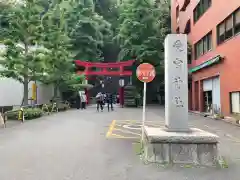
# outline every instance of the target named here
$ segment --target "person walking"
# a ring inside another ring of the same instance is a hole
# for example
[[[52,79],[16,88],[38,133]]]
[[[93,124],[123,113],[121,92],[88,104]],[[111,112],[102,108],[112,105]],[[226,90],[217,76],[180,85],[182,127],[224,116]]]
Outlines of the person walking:
[[[99,113],[99,106],[100,108],[103,113],[103,109],[104,97],[103,95],[100,91],[96,96],[97,106],[97,110]]]
[[[82,91],[80,98],[81,96],[81,109],[86,109],[86,104],[87,98],[84,91],[83,93]]]
[[[108,93],[107,96],[107,104],[108,112],[110,111],[110,107],[113,112],[113,95],[110,93]]]
[[[77,94],[76,92],[76,99],[75,103],[76,101],[75,105],[76,103],[76,108],[79,109],[80,109],[81,103],[81,95],[79,91]]]
[[[140,106],[140,99],[141,97],[139,93],[137,93],[135,98],[136,102],[136,107]]]

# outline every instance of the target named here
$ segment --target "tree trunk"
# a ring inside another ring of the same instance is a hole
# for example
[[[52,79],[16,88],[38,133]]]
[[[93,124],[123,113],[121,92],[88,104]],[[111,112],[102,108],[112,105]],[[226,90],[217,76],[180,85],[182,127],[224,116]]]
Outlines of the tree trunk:
[[[25,69],[26,76],[25,74],[24,78],[23,83],[24,88],[23,99],[23,104],[24,106],[28,105],[28,85],[29,81],[28,72],[28,67],[26,64]],[[28,46],[27,42],[24,43],[25,51],[25,58],[27,57],[28,53]]]
[[[23,84],[24,88],[23,99],[23,104],[24,106],[28,105],[28,77],[24,77],[24,81]]]
[[[54,84],[54,95],[53,99],[56,99],[58,95],[58,84],[56,84],[58,83]]]

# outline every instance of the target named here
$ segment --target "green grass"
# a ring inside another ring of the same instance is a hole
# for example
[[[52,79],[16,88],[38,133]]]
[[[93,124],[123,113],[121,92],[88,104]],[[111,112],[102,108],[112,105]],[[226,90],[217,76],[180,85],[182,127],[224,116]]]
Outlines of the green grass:
[[[144,153],[144,149],[142,143],[140,142],[135,142],[134,144],[133,142],[133,146],[134,152],[138,155],[142,155]]]

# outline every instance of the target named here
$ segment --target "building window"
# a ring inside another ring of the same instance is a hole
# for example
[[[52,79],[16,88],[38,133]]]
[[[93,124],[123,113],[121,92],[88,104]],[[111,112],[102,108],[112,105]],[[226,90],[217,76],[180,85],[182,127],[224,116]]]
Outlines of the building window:
[[[206,35],[203,39],[203,52],[207,51],[208,47],[208,39]]]
[[[238,8],[234,15],[234,33],[236,34],[240,33],[240,8]]]
[[[212,49],[212,32],[210,32],[195,44],[195,59],[197,59],[198,58]]]
[[[231,92],[230,95],[231,109],[231,113],[234,113],[239,114],[240,112],[240,93],[238,92]]]
[[[218,44],[222,44],[221,43],[236,35],[240,32],[240,9],[239,7],[236,11],[229,16],[222,22],[217,26],[217,40]]]
[[[225,39],[228,39],[232,37],[233,35],[233,16],[230,16],[230,17],[226,19],[225,28],[226,29],[225,34]]]
[[[212,3],[212,0],[200,0],[193,12],[194,16],[194,22],[198,21],[199,18],[208,10]]]
[[[179,17],[179,6],[177,6],[176,9],[176,19],[180,18]]]
[[[192,56],[190,51],[188,54],[188,64],[191,64],[192,62]]]
[[[203,40],[202,40],[198,43],[197,48],[199,49],[198,52],[199,52],[198,57],[202,55],[203,55]]]
[[[189,34],[191,31],[191,23],[189,19],[186,24],[184,32],[185,34]]]
[[[187,45],[188,45],[187,51],[188,53],[188,57],[187,55],[188,60],[188,64],[192,64],[192,57],[193,59],[192,52],[192,46],[189,42]]]
[[[212,33],[210,33],[209,35],[208,33],[207,44],[207,51],[210,51],[212,48]]]
[[[221,23],[218,27],[218,43],[220,43],[224,41],[225,39],[225,23]]]

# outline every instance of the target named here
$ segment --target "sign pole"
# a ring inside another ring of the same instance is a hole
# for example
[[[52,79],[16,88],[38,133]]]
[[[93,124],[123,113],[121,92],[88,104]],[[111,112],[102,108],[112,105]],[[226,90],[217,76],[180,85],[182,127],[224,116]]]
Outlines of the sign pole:
[[[147,83],[151,82],[155,78],[156,74],[154,66],[148,63],[143,63],[139,65],[136,71],[137,78],[142,82],[144,83],[143,96],[143,102],[142,119],[142,126],[141,131],[142,129],[141,141],[141,145],[143,149],[144,134],[144,130],[146,114],[146,89]]]
[[[144,129],[146,114],[146,84],[148,83],[144,82],[143,97],[143,104],[142,119],[142,142],[143,144],[144,134]]]

